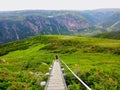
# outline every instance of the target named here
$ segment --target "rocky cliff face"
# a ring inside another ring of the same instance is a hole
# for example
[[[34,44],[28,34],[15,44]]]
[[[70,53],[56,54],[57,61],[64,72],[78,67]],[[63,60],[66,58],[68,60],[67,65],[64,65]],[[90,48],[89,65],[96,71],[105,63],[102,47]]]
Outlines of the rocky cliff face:
[[[85,18],[81,16],[81,17],[76,15],[75,17],[75,15],[67,14],[68,15],[63,15],[56,17],[55,18],[56,21],[63,26],[67,27],[68,30],[76,30],[90,27],[91,25]]]
[[[91,26],[91,25],[88,21],[83,19],[83,18],[76,17],[71,15],[62,15],[54,17],[45,17],[37,15],[38,16],[34,15],[32,15],[24,17],[24,20],[17,21],[11,20],[4,20],[0,21],[0,43],[2,43],[10,41],[22,39],[32,36],[39,34],[72,34],[74,33],[70,31],[72,30],[76,30],[84,28],[87,28]]]
[[[118,29],[119,24],[120,24],[118,19],[119,15],[118,14],[120,11],[120,9],[116,9],[118,10],[104,10],[86,11],[42,11],[24,11],[6,12],[0,12],[0,43],[3,43],[17,40],[22,39],[39,34],[58,34],[77,35],[87,35],[100,33],[106,31],[103,27],[107,25],[110,25],[107,29],[112,26],[112,30],[116,29],[117,31]],[[110,15],[107,15],[108,14]]]

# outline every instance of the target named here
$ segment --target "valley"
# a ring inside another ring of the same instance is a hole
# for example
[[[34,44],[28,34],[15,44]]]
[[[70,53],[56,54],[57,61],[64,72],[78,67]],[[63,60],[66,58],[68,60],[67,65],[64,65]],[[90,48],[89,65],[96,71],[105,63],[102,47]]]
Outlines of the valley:
[[[120,31],[120,27],[119,29],[120,23],[120,9],[99,9],[97,10],[92,10],[78,11],[60,10],[30,10],[16,11],[12,11],[0,12],[0,44],[5,43],[13,41],[20,40],[41,34],[42,35],[52,35],[50,34],[59,35],[74,35],[89,36],[93,36],[106,32],[111,32]]]

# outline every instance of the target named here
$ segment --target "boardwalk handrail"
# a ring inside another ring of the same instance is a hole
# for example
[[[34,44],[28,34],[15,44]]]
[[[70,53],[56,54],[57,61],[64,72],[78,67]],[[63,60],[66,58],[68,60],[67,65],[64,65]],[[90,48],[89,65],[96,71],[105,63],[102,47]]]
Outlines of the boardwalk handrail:
[[[62,75],[61,73],[62,77],[62,80],[64,84],[65,88],[65,90],[67,90],[67,87],[64,76],[63,75],[63,74],[61,70]],[[60,67],[62,67],[61,64],[60,60],[59,59]]]
[[[78,77],[67,65],[61,60],[60,60],[68,69],[80,82],[89,90],[91,90],[91,88]]]

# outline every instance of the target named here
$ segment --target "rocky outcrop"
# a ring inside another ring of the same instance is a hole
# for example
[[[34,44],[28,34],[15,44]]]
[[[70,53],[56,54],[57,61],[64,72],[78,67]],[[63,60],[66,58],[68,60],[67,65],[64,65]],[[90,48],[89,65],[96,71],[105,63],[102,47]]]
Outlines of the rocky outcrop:
[[[86,28],[90,27],[92,25],[85,19],[83,18],[85,17],[74,16],[76,15],[66,14],[68,15],[64,14],[66,15],[62,15],[54,18],[57,22],[63,26],[67,27],[68,30],[74,30]]]
[[[26,15],[24,20],[16,21],[12,20],[0,21],[0,41],[1,43],[11,41],[22,39],[32,36],[39,34],[69,34],[74,33],[70,31],[72,30],[76,30],[79,29],[86,28],[90,27],[90,23],[86,20],[82,18],[77,17],[72,15],[68,15],[64,14],[66,15],[62,15],[54,17],[43,17],[38,15],[36,16],[33,15],[27,16]]]
[[[101,10],[85,11],[43,11],[45,10],[37,11],[24,11],[6,12],[0,12],[0,43],[4,43],[17,40],[22,39],[39,34],[56,34],[79,35],[91,35],[101,33],[107,31],[111,31],[115,30],[117,31],[119,30],[120,18],[119,19],[120,13],[120,9],[105,9]]]

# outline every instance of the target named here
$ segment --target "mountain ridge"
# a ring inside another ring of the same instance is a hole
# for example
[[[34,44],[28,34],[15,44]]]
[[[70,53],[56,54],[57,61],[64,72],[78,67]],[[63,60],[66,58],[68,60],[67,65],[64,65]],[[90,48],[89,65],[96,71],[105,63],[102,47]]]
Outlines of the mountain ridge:
[[[63,10],[65,11],[61,11],[55,10],[57,11],[49,10],[36,10],[20,11],[2,12],[0,14],[0,43],[4,43],[8,42],[22,39],[40,34],[50,34],[69,35],[82,35],[89,36],[98,34],[109,31],[119,31],[119,20],[116,19],[120,17],[119,16],[120,9],[99,9],[97,10],[79,11],[69,11]],[[103,26],[105,25],[110,25],[107,27]],[[113,19],[116,18],[115,20]],[[118,17],[117,15],[118,13]],[[111,27],[112,26],[114,27]]]

